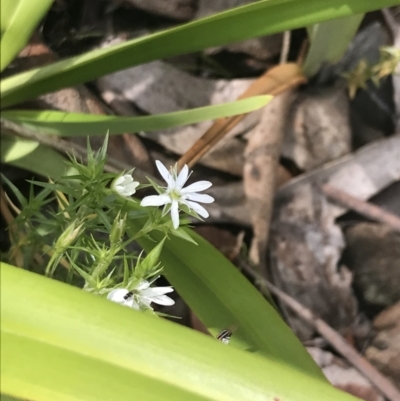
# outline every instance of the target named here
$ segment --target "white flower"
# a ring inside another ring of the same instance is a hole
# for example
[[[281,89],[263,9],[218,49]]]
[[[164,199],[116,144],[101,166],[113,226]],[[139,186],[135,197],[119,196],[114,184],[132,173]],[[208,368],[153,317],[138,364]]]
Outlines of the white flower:
[[[177,174],[176,167],[169,172],[165,166],[157,159],[156,164],[161,175],[168,185],[164,193],[145,197],[141,202],[141,206],[160,206],[170,204],[171,218],[175,229],[179,228],[179,204],[184,205],[195,212],[202,217],[207,218],[209,214],[206,209],[197,203],[195,202],[210,203],[214,202],[214,198],[205,194],[198,194],[197,192],[202,191],[211,187],[212,183],[208,181],[199,181],[192,184],[185,188],[183,188],[189,176],[189,169],[187,165],[183,167],[179,174]]]
[[[112,290],[106,298],[112,301],[137,310],[143,310],[152,309],[150,305],[153,302],[161,305],[170,306],[175,304],[173,299],[165,295],[167,293],[173,292],[173,288],[171,286],[161,287],[150,287],[150,282],[144,280],[139,283],[135,289],[129,290],[124,288]]]
[[[119,195],[126,197],[128,197],[132,195],[136,192],[136,188],[139,184],[139,182],[133,180],[133,178],[130,174],[126,174],[121,176],[114,180],[112,187]]]

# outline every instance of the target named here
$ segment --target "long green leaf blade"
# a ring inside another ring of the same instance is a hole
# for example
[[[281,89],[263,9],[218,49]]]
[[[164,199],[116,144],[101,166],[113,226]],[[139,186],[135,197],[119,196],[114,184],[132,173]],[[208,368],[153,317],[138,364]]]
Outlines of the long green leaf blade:
[[[324,63],[332,64],[339,61],[343,55],[357,31],[360,24],[365,14],[357,14],[359,15],[350,16],[325,22],[311,26],[308,30],[311,44],[310,48],[303,66],[303,71],[305,75],[309,77],[317,73]]]
[[[18,53],[26,45],[30,38],[33,31],[44,16],[52,4],[54,0],[1,0],[1,36],[0,49],[1,53],[0,64],[0,71],[2,71],[14,58]]]
[[[29,141],[14,137],[2,135],[0,142],[0,161],[3,163],[11,164],[17,167],[22,168],[40,175],[54,179],[58,178],[63,175],[68,174],[68,170],[66,160],[62,155],[51,148],[40,144],[34,141]]]
[[[325,379],[320,369],[311,358],[303,346],[277,312],[245,278],[230,261],[203,238],[190,230],[190,235],[198,245],[187,242],[179,238],[173,237],[165,243],[160,259],[164,267],[163,273],[195,313],[206,326],[210,332],[216,335],[222,330],[231,327],[236,327],[232,342],[234,346],[278,360],[320,379]],[[144,239],[138,240],[147,252],[154,247],[154,242]],[[163,237],[154,232],[152,236],[157,242]]]
[[[232,348],[186,328],[115,304],[62,283],[1,263],[2,292],[1,297],[1,365],[2,391],[13,396],[46,401],[60,400],[115,401],[135,399],[146,401],[214,400],[235,401],[278,400],[293,401],[356,401],[354,397],[344,393],[323,382],[272,359],[260,358],[245,352]]]
[[[265,106],[272,98],[271,96],[258,96],[224,104],[203,107],[194,109],[149,116],[137,117],[124,117],[100,115],[72,113],[48,110],[40,111],[27,111],[19,110],[3,111],[2,117],[43,133],[65,136],[75,136],[104,135],[108,132],[111,134],[121,134],[127,132],[136,132],[162,129],[195,123],[206,120],[213,120],[218,118],[240,114],[245,114]]]
[[[112,72],[154,60],[180,54],[202,50],[208,47],[221,45],[250,38],[307,26],[331,19],[362,13],[379,8],[400,4],[400,0],[322,0],[262,0],[248,5],[240,7],[167,30],[104,49],[100,49],[44,67],[26,72],[6,79],[1,82],[2,106],[7,107],[38,95],[91,80]]]

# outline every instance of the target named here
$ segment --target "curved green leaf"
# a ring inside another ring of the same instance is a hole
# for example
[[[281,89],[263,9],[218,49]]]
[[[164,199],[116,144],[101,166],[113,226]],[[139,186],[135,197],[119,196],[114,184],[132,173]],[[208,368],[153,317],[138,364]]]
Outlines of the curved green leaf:
[[[28,42],[33,31],[44,16],[54,1],[52,0],[1,0],[1,36],[0,49],[1,53],[0,64],[0,72],[4,69],[24,47]]]
[[[144,401],[185,401],[189,400],[198,401],[214,400],[235,401],[275,400],[290,401],[355,401],[355,398],[334,388],[330,385],[272,359],[261,358],[222,344],[204,335],[176,324],[126,308],[51,279],[1,263],[2,290],[1,295],[1,370],[2,392],[18,397],[48,401],[80,400],[95,401],[117,401],[134,399]]]
[[[207,106],[194,109],[155,115],[138,117],[123,117],[104,115],[82,114],[48,110],[40,111],[27,111],[19,110],[3,111],[2,117],[43,133],[66,136],[75,136],[104,135],[108,132],[111,134],[121,134],[127,132],[136,132],[162,129],[195,123],[206,120],[212,120],[223,117],[248,113],[264,106],[272,99],[272,96],[256,96],[250,98],[219,105]]]
[[[357,31],[365,14],[357,14],[359,15],[350,16],[330,21],[325,22],[311,26],[308,30],[311,45],[302,69],[305,75],[309,77],[317,73],[323,64],[327,63],[332,64],[338,62],[345,52]]]
[[[173,237],[165,242],[160,259],[164,268],[163,273],[211,333],[216,336],[223,329],[234,328],[235,330],[231,343],[239,348],[278,360],[320,379],[326,380],[320,369],[314,362],[304,347],[283,320],[278,313],[225,256],[204,239],[191,230],[186,230],[198,245]],[[155,242],[147,239],[139,239],[140,244],[149,252],[155,244],[162,239],[162,234],[152,233],[151,235]]]
[[[2,163],[8,163],[33,172],[43,176],[55,179],[63,175],[68,174],[66,161],[64,157],[53,149],[49,147],[40,144],[34,141],[22,139],[15,137],[2,135],[0,142],[0,159]]]
[[[7,107],[27,99],[32,98],[44,93],[91,80],[112,72],[154,60],[180,54],[202,50],[208,47],[221,45],[250,38],[306,26],[327,20],[366,12],[375,9],[399,4],[399,0],[321,0],[262,0],[167,30],[103,49],[99,49],[47,66],[29,71],[6,79],[1,82],[2,107]]]

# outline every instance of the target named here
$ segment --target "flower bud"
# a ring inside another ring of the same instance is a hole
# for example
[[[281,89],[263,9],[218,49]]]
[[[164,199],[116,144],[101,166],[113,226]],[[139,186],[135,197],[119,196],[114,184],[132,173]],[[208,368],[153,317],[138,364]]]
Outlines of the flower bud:
[[[127,174],[120,176],[114,180],[111,186],[111,188],[121,196],[126,197],[128,197],[132,195],[136,192],[136,188],[139,184],[139,182],[133,180],[133,178],[130,174]]]
[[[125,233],[126,223],[126,215],[122,218],[118,217],[120,216],[118,215],[113,224],[111,230],[110,236],[110,240],[111,244],[119,244],[121,241]]]

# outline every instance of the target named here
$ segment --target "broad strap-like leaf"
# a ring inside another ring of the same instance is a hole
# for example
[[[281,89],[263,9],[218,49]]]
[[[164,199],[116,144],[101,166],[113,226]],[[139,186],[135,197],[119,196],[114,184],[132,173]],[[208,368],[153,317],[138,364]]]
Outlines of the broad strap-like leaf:
[[[0,50],[1,54],[0,63],[0,71],[3,71],[6,66],[12,61],[28,42],[34,30],[45,15],[54,1],[52,0],[1,0],[1,33]]]
[[[262,358],[226,345],[188,328],[116,304],[68,285],[1,263],[1,370],[2,392],[22,398],[49,401],[79,400],[84,401],[114,401],[129,400],[152,401],[158,400],[169,401],[269,401],[273,400],[290,401],[356,401],[354,397],[335,389],[331,385],[273,359]]]
[[[236,8],[163,31],[103,49],[99,49],[40,68],[19,74],[1,81],[2,107],[6,107],[51,91],[89,81],[110,73],[126,68],[159,59],[181,54],[198,51],[210,47],[307,26],[331,19],[363,13],[379,8],[400,4],[400,0],[263,0]]]

